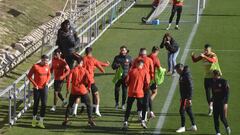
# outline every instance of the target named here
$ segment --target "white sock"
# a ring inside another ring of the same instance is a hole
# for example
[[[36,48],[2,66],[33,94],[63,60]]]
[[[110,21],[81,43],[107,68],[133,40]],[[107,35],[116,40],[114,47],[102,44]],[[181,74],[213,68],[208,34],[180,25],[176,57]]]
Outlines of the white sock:
[[[36,116],[37,118],[36,114],[34,117],[33,115],[33,119],[36,120]]]
[[[211,105],[209,106],[210,110],[213,110],[213,106]]]
[[[77,115],[78,104],[75,104],[73,114]]]
[[[44,117],[40,117],[40,122],[43,122]]]
[[[96,105],[96,112],[99,112],[99,105]]]
[[[147,116],[148,112],[146,111],[145,117],[145,121],[147,121]]]
[[[142,117],[142,111],[138,111],[138,116],[141,117]]]
[[[178,27],[178,25],[175,26]]]
[[[171,26],[171,23],[169,23],[168,28],[172,27]]]

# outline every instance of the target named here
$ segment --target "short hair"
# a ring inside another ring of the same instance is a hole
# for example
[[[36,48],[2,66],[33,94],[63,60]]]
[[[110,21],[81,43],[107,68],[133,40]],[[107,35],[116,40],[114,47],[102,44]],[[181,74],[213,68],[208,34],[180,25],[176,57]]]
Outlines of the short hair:
[[[184,68],[184,65],[180,63],[179,63],[175,66],[175,70],[176,69]]]
[[[119,48],[121,49],[125,49],[123,48],[127,49],[128,48],[124,45]]]
[[[49,59],[49,57],[48,56],[44,54],[44,55],[41,56],[41,59]]]
[[[140,48],[139,54],[143,54],[144,51],[146,51],[146,48]]]
[[[209,44],[205,44],[204,48],[207,49],[207,48],[211,48],[211,45]]]
[[[144,60],[141,59],[137,61],[137,64],[144,64]]]
[[[91,47],[87,47],[85,50],[85,54],[87,54],[91,53],[93,49]]]
[[[218,70],[213,70],[213,75],[216,76],[221,76],[221,72]]]
[[[54,54],[59,53],[61,53],[61,50],[58,48],[54,50]]]
[[[80,64],[83,60],[82,56],[80,56],[76,58],[77,63]]]
[[[67,19],[65,20],[61,23],[61,27],[63,28],[66,24],[70,24],[70,21]]]
[[[160,50],[159,47],[155,46],[152,47],[152,52],[155,52]]]

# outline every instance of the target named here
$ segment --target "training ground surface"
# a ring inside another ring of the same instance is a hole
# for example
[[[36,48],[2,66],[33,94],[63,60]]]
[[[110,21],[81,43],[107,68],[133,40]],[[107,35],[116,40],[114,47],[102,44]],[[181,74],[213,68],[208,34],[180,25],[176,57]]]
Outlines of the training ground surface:
[[[179,104],[179,93],[177,88],[167,114],[160,113],[169,91],[173,78],[171,77],[166,77],[165,82],[158,89],[158,94],[154,102],[154,111],[157,117],[148,123],[148,129],[144,130],[137,121],[137,116],[134,111],[129,120],[130,125],[128,131],[122,131],[121,129],[123,122],[123,112],[120,110],[116,111],[114,108],[114,86],[112,80],[114,71],[110,67],[106,69],[107,74],[96,74],[96,83],[100,90],[101,98],[100,110],[103,116],[95,119],[97,126],[94,128],[88,128],[87,125],[86,113],[75,118],[72,118],[72,124],[67,128],[62,127],[61,124],[64,118],[64,113],[65,109],[58,107],[56,113],[48,112],[52,104],[53,91],[49,93],[47,113],[45,120],[46,129],[31,128],[31,111],[27,112],[11,129],[1,123],[2,134],[10,135],[33,134],[45,134],[49,135],[56,134],[66,135],[79,134],[152,134],[155,130],[159,116],[167,116],[161,132],[164,135],[176,134],[175,131],[180,125],[180,117],[178,112]],[[211,0],[207,0],[207,5],[204,11],[196,34],[194,38],[189,51],[193,51],[199,54],[205,43],[210,43],[213,47],[218,56],[224,77],[229,80],[230,86],[229,111],[228,116],[229,124],[232,129],[232,135],[240,135],[239,123],[240,117],[240,108],[239,103],[240,91],[239,80],[240,73],[239,69],[240,65],[239,57],[240,53],[239,39],[240,29],[239,25],[240,19],[239,0],[226,1],[222,0],[215,1]],[[98,59],[103,61],[108,60],[112,62],[113,58],[118,53],[120,45],[128,45],[131,56],[136,57],[140,47],[146,47],[149,52],[153,45],[159,45],[161,41],[162,37],[165,32],[166,24],[162,24],[158,26],[144,25],[140,23],[141,17],[146,15],[149,11],[150,7],[144,5],[150,1],[141,0],[140,5],[133,8],[106,32],[94,45],[94,54]],[[215,134],[212,117],[207,116],[208,109],[203,88],[203,70],[202,63],[192,64],[189,53],[185,62],[190,66],[193,75],[194,83],[193,110],[198,128],[198,132],[187,132],[184,134],[209,135]],[[195,23],[182,23],[180,31],[171,30],[169,31],[180,45],[181,49],[178,59],[180,60],[186,44]],[[160,53],[160,59],[163,67],[167,67],[166,59],[166,52],[163,48]],[[3,109],[0,110],[1,120],[6,120],[7,106],[3,105]],[[190,126],[189,119],[187,118],[186,128]],[[225,133],[222,124],[221,131]],[[188,18],[190,14],[185,13]],[[135,107],[131,110],[136,111]]]

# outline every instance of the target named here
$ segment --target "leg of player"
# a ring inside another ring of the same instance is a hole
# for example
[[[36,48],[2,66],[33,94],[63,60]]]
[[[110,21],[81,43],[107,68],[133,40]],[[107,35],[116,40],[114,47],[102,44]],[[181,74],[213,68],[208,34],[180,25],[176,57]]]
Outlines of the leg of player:
[[[222,107],[220,111],[220,118],[222,122],[224,125],[227,135],[230,135],[231,134],[231,130],[229,126],[227,121],[225,111],[226,113],[225,105],[228,105],[226,104],[225,104],[220,107]]]
[[[172,69],[172,74],[176,73],[176,69],[174,68],[176,65],[176,60],[178,55],[180,51],[180,47],[178,50],[178,51],[172,54],[172,56],[171,67],[172,65],[171,69],[172,67],[171,71]]]
[[[114,94],[115,96],[115,109],[117,110],[119,106],[119,95],[121,83],[120,80],[115,84],[115,90]]]
[[[73,106],[73,112],[72,114],[75,118],[77,116],[77,112],[78,106],[80,103],[80,98],[76,98],[75,100],[75,104]]]
[[[207,103],[208,101],[209,110],[208,115],[211,116],[212,116],[213,110],[213,103],[211,97],[211,80],[213,79],[209,78],[205,78],[204,81],[204,86],[206,95]]]
[[[169,20],[169,24],[167,28],[165,29],[168,30],[169,30],[171,26],[171,24],[176,12],[176,6],[173,6],[172,9],[171,14]]]
[[[193,131],[197,131],[197,126],[196,126],[194,117],[192,111],[192,104],[191,100],[187,100],[186,107],[186,111],[191,121],[192,126],[191,127],[190,129],[187,130]]]
[[[172,64],[173,54],[169,52],[168,53],[168,72],[165,74],[169,76],[172,75]]]
[[[182,133],[186,131],[185,126],[185,111],[186,103],[186,99],[181,99],[180,103],[180,107],[179,111],[181,118],[181,127],[175,131],[178,133]]]
[[[142,104],[143,108],[142,106],[142,119],[141,124],[143,128],[147,128],[146,124],[147,118],[147,112],[149,108],[150,91],[148,90],[144,95],[143,101]]]
[[[101,114],[99,109],[100,99],[99,91],[96,85],[94,84],[91,85],[92,94],[93,106],[93,110],[97,116],[101,117]],[[94,108],[95,106],[95,110]]]
[[[124,78],[122,81],[122,110],[125,110],[126,109],[125,102],[126,104],[127,92],[127,87],[124,81]]]
[[[33,114],[32,127],[36,127],[37,123],[37,119],[35,118],[37,118],[38,106],[39,106],[40,94],[39,90],[38,90],[34,88],[33,91],[34,104],[33,107]]]
[[[154,84],[153,84],[150,86],[151,92],[150,96],[151,94],[149,101],[150,117],[151,118],[155,118],[155,115],[153,111],[153,104],[152,103],[157,94],[157,86],[155,82]]]
[[[92,107],[90,98],[88,94],[81,96],[81,98],[84,104],[85,102],[87,110],[88,118],[88,125],[91,127],[97,126],[96,125],[92,118]]]
[[[214,122],[215,130],[217,135],[220,134],[219,123],[220,109],[217,105],[213,104],[213,114]]]
[[[176,24],[175,29],[178,30],[179,30],[179,23],[181,16],[182,10],[182,6],[178,6],[177,9],[177,13]]]
[[[40,92],[41,108],[40,113],[40,119],[37,126],[41,128],[45,128],[44,123],[43,125],[43,120],[45,116],[46,108],[47,100],[48,94],[47,96],[48,92],[48,88],[46,85],[45,88],[42,90]]]
[[[66,109],[65,114],[65,119],[62,124],[64,126],[66,126],[68,124],[69,120],[69,116],[74,103],[76,100],[77,96],[75,96],[71,94],[70,94],[69,98],[69,102]]]
[[[134,102],[135,98],[131,97],[128,97],[127,102],[127,106],[124,118],[123,128],[121,129],[125,130],[128,129],[128,119],[130,115],[131,110],[133,102]]]

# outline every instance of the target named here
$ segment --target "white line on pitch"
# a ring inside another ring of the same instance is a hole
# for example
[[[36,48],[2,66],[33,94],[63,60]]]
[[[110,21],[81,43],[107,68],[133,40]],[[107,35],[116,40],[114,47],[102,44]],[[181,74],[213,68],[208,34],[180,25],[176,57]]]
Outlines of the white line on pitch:
[[[165,114],[167,113],[169,108],[172,101],[172,99],[176,89],[178,81],[178,77],[174,77],[174,78],[171,85],[169,92],[165,101],[159,117],[158,122],[155,129],[154,134],[161,134],[161,130],[165,121],[166,116],[165,115],[161,115],[161,114]],[[198,28],[198,24],[194,24],[193,28],[190,34],[187,42],[186,43],[186,47],[185,45],[184,51],[181,58],[180,62],[183,64],[184,64],[188,55],[189,50],[192,43],[192,41],[195,35]],[[202,11],[202,9],[200,13],[201,15]],[[200,17],[199,20],[201,17],[200,15]]]

